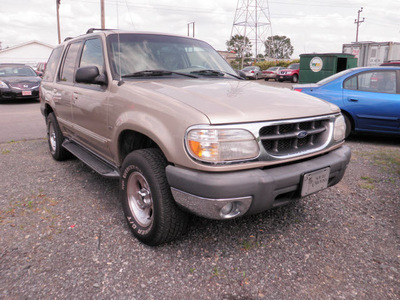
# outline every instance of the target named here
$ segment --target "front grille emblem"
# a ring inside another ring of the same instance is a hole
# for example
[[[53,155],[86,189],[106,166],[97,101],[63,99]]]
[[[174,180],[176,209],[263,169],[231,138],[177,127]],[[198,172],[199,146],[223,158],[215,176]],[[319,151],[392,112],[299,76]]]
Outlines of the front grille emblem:
[[[308,132],[306,131],[300,131],[297,135],[298,138],[300,139],[305,138],[308,134]]]

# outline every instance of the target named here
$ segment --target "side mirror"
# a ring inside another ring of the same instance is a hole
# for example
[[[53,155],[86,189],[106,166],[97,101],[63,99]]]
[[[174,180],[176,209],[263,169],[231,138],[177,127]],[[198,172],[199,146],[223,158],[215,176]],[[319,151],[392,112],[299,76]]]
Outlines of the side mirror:
[[[75,81],[78,83],[96,84],[105,85],[107,84],[107,79],[105,75],[101,75],[97,66],[85,66],[87,67],[82,67],[77,69],[75,76]]]

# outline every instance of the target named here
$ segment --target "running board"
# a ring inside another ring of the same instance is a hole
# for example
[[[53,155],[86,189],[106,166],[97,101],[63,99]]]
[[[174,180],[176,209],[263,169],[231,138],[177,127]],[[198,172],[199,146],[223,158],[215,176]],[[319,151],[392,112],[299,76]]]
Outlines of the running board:
[[[113,167],[109,164],[98,157],[73,141],[65,140],[62,145],[66,149],[80,160],[102,176],[110,178],[116,178],[116,179],[120,177],[118,170]]]

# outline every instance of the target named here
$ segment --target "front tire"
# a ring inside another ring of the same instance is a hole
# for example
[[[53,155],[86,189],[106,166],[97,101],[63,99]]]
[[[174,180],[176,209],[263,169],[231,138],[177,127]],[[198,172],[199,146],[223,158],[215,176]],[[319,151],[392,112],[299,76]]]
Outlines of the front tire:
[[[297,83],[298,81],[298,75],[294,74],[296,75],[293,75],[292,79],[292,83]]]
[[[352,131],[352,123],[350,119],[347,115],[343,113],[343,115],[345,122],[346,128],[345,135],[345,139],[347,139],[351,133]]]
[[[64,148],[62,146],[63,140],[64,142],[64,137],[59,127],[56,117],[54,113],[50,113],[46,118],[48,143],[50,152],[53,158],[58,161],[62,161],[67,159],[71,156],[69,152]]]
[[[128,225],[133,234],[142,242],[151,246],[156,246],[173,240],[179,237],[186,231],[188,222],[188,215],[177,207],[170,190],[165,173],[167,162],[160,150],[156,149],[144,149],[134,151],[127,156],[123,163],[120,184],[122,202],[125,215]]]

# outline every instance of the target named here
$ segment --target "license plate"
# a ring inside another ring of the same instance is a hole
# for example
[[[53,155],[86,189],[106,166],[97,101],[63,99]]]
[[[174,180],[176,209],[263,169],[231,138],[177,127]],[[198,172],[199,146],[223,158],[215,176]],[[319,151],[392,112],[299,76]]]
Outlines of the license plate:
[[[22,96],[31,96],[32,95],[32,91],[22,91]]]
[[[330,171],[330,167],[327,167],[327,168],[304,174],[302,185],[301,196],[303,197],[316,192],[324,189],[327,188],[329,179]]]

